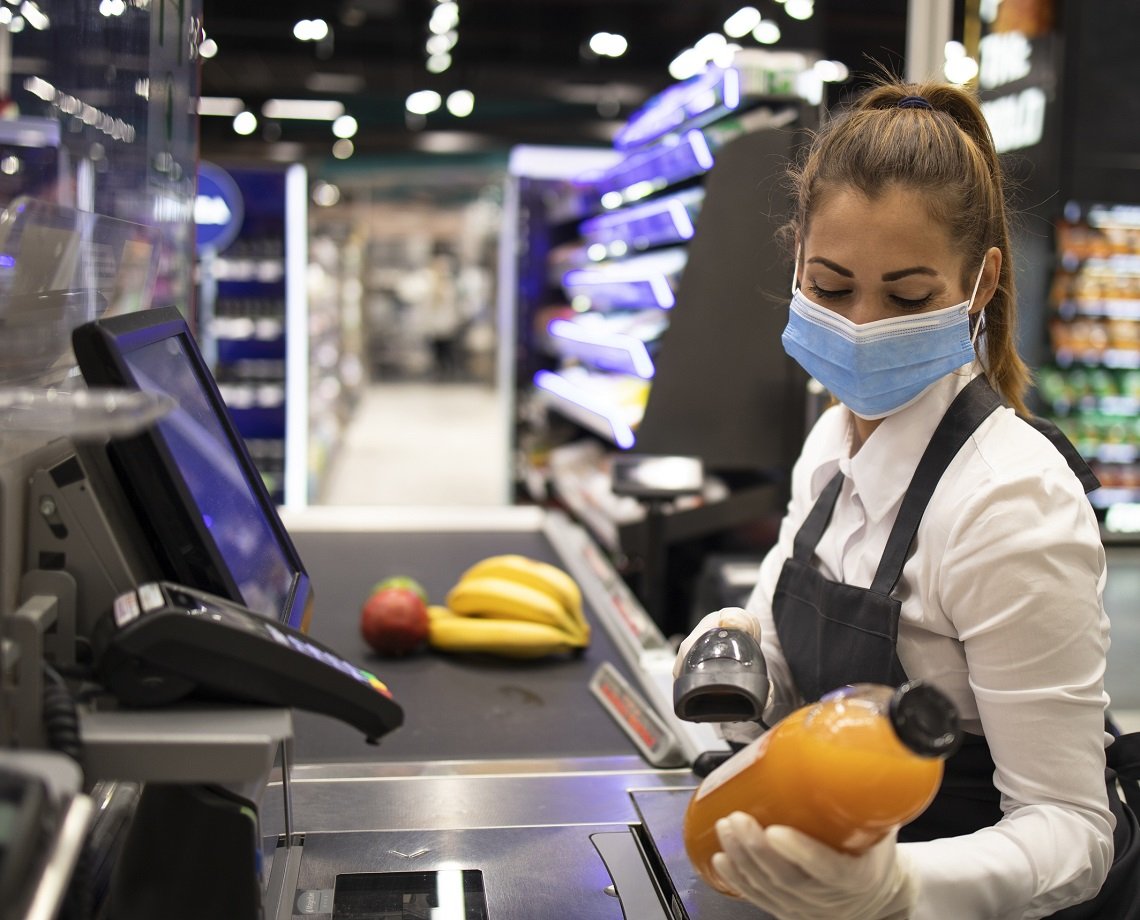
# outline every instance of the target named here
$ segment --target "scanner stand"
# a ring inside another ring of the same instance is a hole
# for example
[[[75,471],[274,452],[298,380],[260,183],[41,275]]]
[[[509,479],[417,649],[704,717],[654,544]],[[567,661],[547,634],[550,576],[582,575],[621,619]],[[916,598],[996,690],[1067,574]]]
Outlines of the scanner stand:
[[[145,781],[110,881],[110,920],[142,920],[159,916],[173,920],[195,920],[206,916],[251,920],[276,917],[282,897],[280,872],[266,885],[258,808],[277,752],[280,748],[283,776],[289,772],[286,752],[292,737],[291,711],[254,707],[221,706],[138,712],[91,713],[84,719],[84,737],[99,774]],[[290,858],[292,814],[288,781],[283,782],[287,835],[273,862],[299,861],[299,852]]]
[[[205,915],[247,920],[277,917],[286,898],[287,866],[299,865],[300,838],[293,834],[288,751],[293,732],[290,709],[220,704],[189,704],[154,710],[102,709],[99,704],[80,706],[78,714],[85,786],[104,780],[141,782],[143,787],[110,880],[107,920],[198,920]],[[22,770],[38,770],[39,761],[50,757],[74,763],[61,755],[44,753],[43,663],[48,660],[61,667],[74,664],[75,581],[64,571],[27,572],[21,583],[23,602],[4,622],[0,743],[15,749],[6,756],[20,758]],[[47,891],[37,873],[28,881],[36,890],[23,893],[26,902],[42,913],[44,903],[61,904],[85,841],[98,818],[77,782],[57,810],[55,835],[44,844],[56,885]],[[280,754],[286,833],[278,845],[272,876],[265,880],[258,805]]]

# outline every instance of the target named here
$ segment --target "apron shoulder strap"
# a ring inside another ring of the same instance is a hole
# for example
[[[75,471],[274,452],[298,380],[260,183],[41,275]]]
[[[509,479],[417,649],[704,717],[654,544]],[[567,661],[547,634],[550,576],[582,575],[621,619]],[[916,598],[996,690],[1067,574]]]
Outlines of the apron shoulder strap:
[[[943,417],[919,463],[905,497],[870,590],[889,595],[899,579],[910,546],[929,500],[943,473],[955,455],[977,428],[1002,402],[983,376],[978,376],[959,393]],[[1074,446],[1055,424],[1044,418],[1032,416],[1023,419],[1047,438],[1061,454],[1087,493],[1100,487],[1099,480]]]
[[[1053,422],[1037,416],[1022,417],[1025,421],[1045,436],[1064,457],[1070,468],[1077,477],[1086,493],[1092,492],[1101,485],[1095,474],[1073,444]]]
[[[906,492],[870,590],[888,596],[900,578],[908,552],[928,503],[945,470],[961,448],[984,420],[1002,404],[984,376],[979,375],[958,393],[941,420],[920,460]]]
[[[812,509],[797,532],[793,547],[793,558],[806,564],[811,562],[814,551],[829,523],[842,487],[844,477],[842,471],[837,471],[821,492]]]

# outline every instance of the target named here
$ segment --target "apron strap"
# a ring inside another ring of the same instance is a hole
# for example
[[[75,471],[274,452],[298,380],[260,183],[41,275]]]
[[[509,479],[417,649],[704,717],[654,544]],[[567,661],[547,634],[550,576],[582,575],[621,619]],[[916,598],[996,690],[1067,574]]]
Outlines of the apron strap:
[[[1087,494],[1099,488],[1101,484],[1090,466],[1079,453],[1074,445],[1054,423],[1046,419],[1035,416],[1023,417],[1024,420],[1046,437],[1063,456]]]
[[[938,425],[911,479],[870,590],[885,595],[891,594],[901,575],[910,547],[928,503],[946,468],[982,422],[1002,404],[984,376],[978,375],[955,398]]]
[[[842,487],[844,476],[841,470],[837,472],[821,492],[815,504],[794,538],[793,557],[799,561],[807,564],[811,562],[815,549],[828,525]]]

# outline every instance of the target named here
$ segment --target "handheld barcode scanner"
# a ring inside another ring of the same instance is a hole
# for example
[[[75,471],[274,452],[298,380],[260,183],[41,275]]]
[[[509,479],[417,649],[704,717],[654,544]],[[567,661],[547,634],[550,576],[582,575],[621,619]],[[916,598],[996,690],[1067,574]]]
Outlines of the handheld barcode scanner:
[[[769,696],[769,681],[765,663],[758,642],[747,632],[737,628],[715,627],[698,637],[684,659],[680,675],[674,683],[674,710],[679,719],[694,722],[724,722],[760,721]]]

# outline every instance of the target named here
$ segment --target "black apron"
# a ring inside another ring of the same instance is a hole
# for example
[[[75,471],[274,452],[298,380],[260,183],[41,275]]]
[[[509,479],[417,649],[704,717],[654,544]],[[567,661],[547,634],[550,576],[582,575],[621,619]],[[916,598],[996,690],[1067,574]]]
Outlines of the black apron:
[[[892,597],[926,506],[949,463],[985,418],[1001,404],[985,377],[977,377],[958,394],[938,426],[913,475],[869,590],[827,580],[813,564],[814,551],[830,520],[844,480],[841,471],[826,486],[796,536],[792,556],[784,563],[772,602],[775,625],[790,672],[805,701],[813,701],[834,688],[863,681],[897,686],[908,679],[896,651],[901,602]],[[1108,793],[1110,807],[1116,818],[1114,862],[1097,898],[1051,915],[1066,920],[1140,920],[1140,829],[1132,809],[1119,798],[1117,777],[1130,800],[1135,795],[1140,765],[1140,734],[1125,736],[1109,747]],[[960,749],[946,762],[942,784],[932,804],[919,818],[899,830],[899,841],[917,841],[966,834],[997,823],[1002,816],[999,794],[993,783],[995,766],[984,736],[967,735]],[[1031,423],[1048,436],[1066,458],[1088,492],[1099,483],[1065,437],[1050,423],[1036,418]]]

